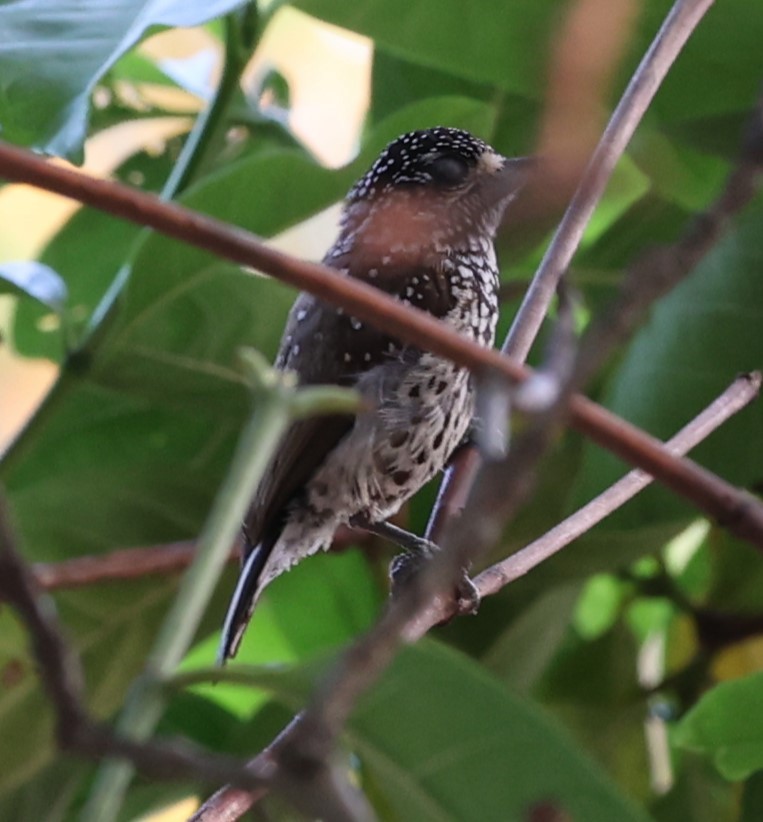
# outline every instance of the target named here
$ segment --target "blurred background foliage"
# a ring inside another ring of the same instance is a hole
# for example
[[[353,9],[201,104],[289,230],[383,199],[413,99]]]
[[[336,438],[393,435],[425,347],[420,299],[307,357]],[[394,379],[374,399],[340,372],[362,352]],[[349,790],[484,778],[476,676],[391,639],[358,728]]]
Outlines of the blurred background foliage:
[[[586,822],[639,819],[753,822],[763,818],[763,701],[760,696],[763,649],[763,568],[758,557],[662,489],[653,487],[554,559],[484,604],[477,618],[457,620],[403,655],[355,714],[344,741],[349,763],[382,819],[525,819],[545,801]],[[555,35],[569,4],[560,0],[309,0],[247,4],[225,0],[30,1],[0,5],[0,136],[181,202],[260,234],[296,255],[318,259],[332,240],[342,194],[388,140],[407,130],[439,124],[468,128],[509,156],[533,152]],[[0,188],[1,436],[8,444],[45,394],[49,396],[0,466],[25,555],[34,563],[195,538],[222,477],[250,402],[235,361],[244,344],[273,356],[292,294],[280,284],[100,213],[20,185]],[[629,262],[650,246],[671,241],[714,199],[734,161],[763,76],[763,4],[755,0],[730,0],[714,5],[674,67],[616,172],[569,273],[590,317],[612,294]],[[656,307],[631,343],[616,354],[591,390],[595,398],[659,437],[667,437],[707,405],[738,372],[763,366],[763,199],[756,199],[690,279]],[[326,656],[371,623],[384,600],[387,548],[353,551],[309,560],[270,587],[238,659],[262,666],[258,689],[200,685],[173,696],[161,727],[222,751],[250,755],[267,743],[298,706]],[[7,607],[0,610],[0,819],[72,820],[87,793],[93,766],[55,753],[50,715],[22,629]],[[60,616],[86,667],[90,705],[102,717],[112,717],[142,664],[176,585],[174,576],[115,581],[55,594]],[[569,433],[545,462],[537,494],[504,536],[501,557],[541,533],[619,476],[625,466]],[[763,475],[763,413],[759,404],[746,410],[696,450],[697,460],[732,481],[759,490]],[[171,818],[184,818],[210,786],[134,783],[122,818],[134,819],[182,800]],[[644,0],[613,90],[613,104],[669,8],[667,0]],[[530,278],[548,238],[520,242],[506,235],[500,243],[506,283]],[[225,575],[185,667],[210,664],[233,574]],[[404,512],[410,527],[422,531],[435,493],[428,487]],[[36,291],[19,273],[19,260],[38,260]],[[505,331],[518,301],[506,301],[501,322]],[[291,818],[286,806],[274,799],[274,818]]]

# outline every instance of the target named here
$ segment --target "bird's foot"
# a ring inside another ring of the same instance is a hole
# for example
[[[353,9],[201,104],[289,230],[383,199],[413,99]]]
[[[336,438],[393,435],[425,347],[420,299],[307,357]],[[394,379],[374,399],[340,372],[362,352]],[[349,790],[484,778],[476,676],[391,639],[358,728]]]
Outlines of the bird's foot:
[[[457,611],[458,615],[473,615],[478,612],[481,600],[481,596],[477,587],[469,575],[466,569],[463,569],[461,577],[456,586],[457,606]]]
[[[391,562],[389,572],[392,596],[403,590],[420,571],[432,557],[433,553],[440,549],[434,544],[428,541],[422,540],[426,545],[424,551],[418,552],[407,551],[395,557]],[[463,569],[462,574],[455,587],[456,610],[454,615],[469,615],[476,614],[479,608],[481,597],[477,588],[467,572]]]
[[[372,523],[360,515],[353,518],[349,524],[361,528],[391,541],[405,549],[404,553],[397,556],[392,560],[389,572],[392,596],[406,587],[427,562],[440,550],[437,544],[387,522]],[[476,614],[480,603],[480,595],[465,568],[455,588],[455,597],[457,604],[456,615]]]

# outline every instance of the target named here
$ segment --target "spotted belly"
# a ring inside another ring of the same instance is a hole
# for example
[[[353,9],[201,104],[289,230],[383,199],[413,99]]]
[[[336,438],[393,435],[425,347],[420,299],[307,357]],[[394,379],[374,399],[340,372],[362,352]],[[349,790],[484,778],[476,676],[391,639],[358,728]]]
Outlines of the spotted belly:
[[[473,414],[473,397],[468,373],[439,358],[425,354],[417,365],[407,371],[401,380],[383,387],[375,409],[359,416],[353,429],[329,456],[307,486],[307,502],[314,511],[334,511],[344,523],[357,514],[363,514],[372,521],[381,521],[396,513],[404,502],[443,468],[453,451],[466,434]],[[374,385],[365,385],[366,393],[377,393]]]

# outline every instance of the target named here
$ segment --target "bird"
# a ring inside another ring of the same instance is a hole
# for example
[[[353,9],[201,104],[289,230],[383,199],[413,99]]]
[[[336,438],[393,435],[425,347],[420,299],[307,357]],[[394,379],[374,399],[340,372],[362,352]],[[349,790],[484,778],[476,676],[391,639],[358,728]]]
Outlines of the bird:
[[[274,368],[294,372],[301,386],[333,384],[355,389],[365,403],[359,414],[304,418],[292,423],[256,492],[243,526],[242,570],[224,622],[218,657],[220,665],[235,655],[261,593],[271,581],[301,560],[329,546],[339,525],[354,524],[389,535],[399,530],[385,524],[413,494],[443,469],[473,423],[475,386],[469,372],[448,360],[400,340],[313,295],[300,292],[290,311]],[[345,276],[365,281],[408,305],[422,309],[480,345],[493,346],[497,321],[499,274],[494,241],[506,207],[523,186],[528,158],[508,159],[466,130],[438,126],[404,134],[386,146],[367,172],[351,188],[343,204],[338,236],[322,262]],[[411,535],[410,545],[427,544]]]

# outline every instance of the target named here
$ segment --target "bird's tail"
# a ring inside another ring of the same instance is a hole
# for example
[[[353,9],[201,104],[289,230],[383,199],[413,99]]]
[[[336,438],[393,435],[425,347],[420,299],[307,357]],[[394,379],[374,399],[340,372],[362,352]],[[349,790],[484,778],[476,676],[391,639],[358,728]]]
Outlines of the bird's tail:
[[[251,618],[261,589],[259,582],[264,567],[270,552],[261,544],[249,551],[243,566],[226,615],[217,657],[217,664],[222,665],[237,653],[245,630]]]

